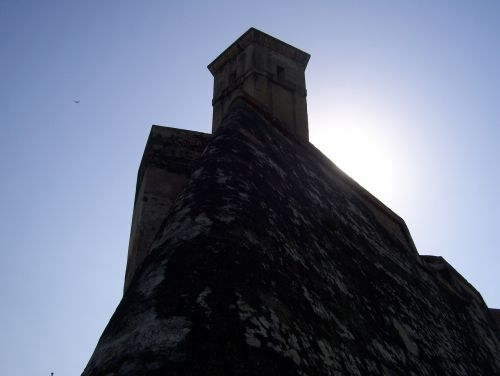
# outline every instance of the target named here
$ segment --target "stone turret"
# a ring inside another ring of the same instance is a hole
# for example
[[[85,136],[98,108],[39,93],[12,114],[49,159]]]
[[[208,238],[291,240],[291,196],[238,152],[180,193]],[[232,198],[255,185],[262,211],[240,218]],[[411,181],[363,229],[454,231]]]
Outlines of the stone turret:
[[[305,71],[310,55],[254,28],[250,28],[214,60],[208,67],[214,77],[213,112],[212,132],[214,133],[227,113],[230,105],[236,97],[243,96],[252,101],[278,121],[291,133],[301,140],[308,141],[308,126],[305,79]]]

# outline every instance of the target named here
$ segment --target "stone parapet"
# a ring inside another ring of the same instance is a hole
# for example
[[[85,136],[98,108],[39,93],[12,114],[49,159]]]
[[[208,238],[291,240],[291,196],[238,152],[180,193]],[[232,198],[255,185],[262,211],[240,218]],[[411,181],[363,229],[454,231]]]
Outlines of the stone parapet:
[[[153,125],[148,139],[138,173],[134,208],[129,246],[124,288],[126,290],[136,271],[140,266],[145,257],[149,254],[152,243],[160,225],[165,219],[173,202],[188,180],[196,162],[210,139],[212,135],[203,133]]]

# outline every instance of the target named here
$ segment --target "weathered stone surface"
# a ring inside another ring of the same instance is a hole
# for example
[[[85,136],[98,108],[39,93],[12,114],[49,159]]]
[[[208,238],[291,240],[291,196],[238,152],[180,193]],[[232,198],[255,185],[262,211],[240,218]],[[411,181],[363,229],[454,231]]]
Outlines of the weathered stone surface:
[[[149,252],[153,239],[166,216],[173,201],[186,183],[194,168],[199,157],[210,139],[211,135],[197,132],[157,126],[153,126],[150,133],[139,169],[130,238],[127,265],[124,288],[126,290],[137,269]]]
[[[494,319],[499,330],[500,332],[500,309],[496,309],[490,308],[490,312],[493,318]]]
[[[457,277],[441,260],[419,257],[403,221],[345,175],[313,147],[286,135],[246,101],[236,100],[216,133],[209,142],[188,181],[172,206],[156,237],[150,253],[142,263],[102,336],[83,376],[162,375],[486,375],[500,375],[500,339],[488,309],[476,291]]]

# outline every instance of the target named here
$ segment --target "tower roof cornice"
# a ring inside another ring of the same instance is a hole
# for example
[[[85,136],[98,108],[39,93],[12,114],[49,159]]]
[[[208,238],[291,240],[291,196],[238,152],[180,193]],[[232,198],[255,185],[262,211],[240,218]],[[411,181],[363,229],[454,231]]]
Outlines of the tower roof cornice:
[[[248,30],[227,48],[213,61],[207,67],[213,75],[228,61],[236,56],[247,47],[253,43],[262,45],[272,50],[274,50],[298,63],[305,69],[310,58],[309,54],[301,50],[267,34],[255,28],[252,27]]]

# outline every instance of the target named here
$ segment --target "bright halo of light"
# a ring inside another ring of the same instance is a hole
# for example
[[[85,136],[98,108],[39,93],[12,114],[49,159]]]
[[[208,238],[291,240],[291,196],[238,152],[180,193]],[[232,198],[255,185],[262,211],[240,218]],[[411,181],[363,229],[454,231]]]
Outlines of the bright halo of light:
[[[343,103],[328,111],[310,114],[311,142],[315,145],[340,168],[366,189],[383,201],[392,201],[397,193],[398,185],[397,169],[398,157],[395,143],[388,131],[393,124],[394,120],[380,109],[366,105],[354,106]]]

